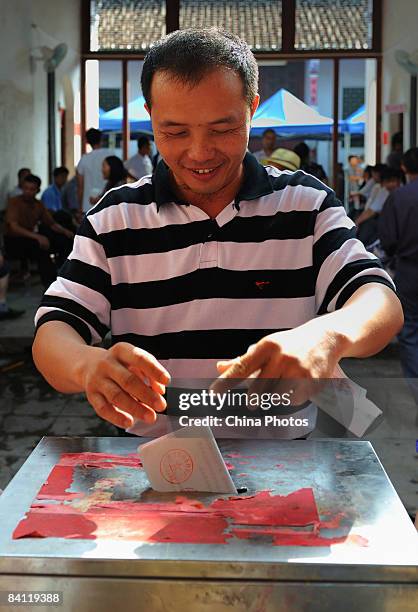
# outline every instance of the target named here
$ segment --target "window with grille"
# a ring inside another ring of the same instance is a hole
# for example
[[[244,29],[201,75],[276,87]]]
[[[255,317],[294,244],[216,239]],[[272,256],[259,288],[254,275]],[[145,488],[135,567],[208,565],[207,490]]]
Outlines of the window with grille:
[[[372,48],[372,0],[296,0],[295,33],[295,50],[364,50]]]
[[[110,110],[119,106],[121,102],[120,89],[116,88],[99,88],[99,107],[104,111]]]

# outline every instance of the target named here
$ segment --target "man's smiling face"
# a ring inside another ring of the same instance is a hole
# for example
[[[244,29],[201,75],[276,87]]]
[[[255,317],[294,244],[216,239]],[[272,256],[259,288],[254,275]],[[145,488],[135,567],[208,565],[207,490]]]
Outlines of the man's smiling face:
[[[171,170],[177,187],[185,198],[193,195],[222,197],[223,192],[228,195],[234,185],[238,191],[242,175],[242,162],[247,148],[251,117],[259,103],[257,95],[250,110],[244,95],[243,84],[238,74],[228,68],[219,68],[210,72],[195,86],[182,83],[169,72],[158,71],[154,76],[151,88],[151,115],[156,145],[161,155]]]

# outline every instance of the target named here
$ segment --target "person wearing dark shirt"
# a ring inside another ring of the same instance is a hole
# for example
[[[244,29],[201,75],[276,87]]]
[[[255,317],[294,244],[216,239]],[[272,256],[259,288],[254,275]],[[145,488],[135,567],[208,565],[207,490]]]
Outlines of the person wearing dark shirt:
[[[302,142],[297,145],[293,149],[296,154],[300,157],[301,161],[300,169],[314,176],[323,182],[328,184],[328,178],[322,166],[323,165],[318,164],[310,160],[310,150],[308,146],[305,142]]]
[[[392,136],[391,143],[391,151],[388,156],[386,162],[388,166],[394,169],[401,170],[403,150],[403,136],[402,132],[397,132]]]
[[[399,335],[401,365],[405,375],[408,379],[416,379],[410,382],[418,405],[418,238],[418,148],[410,148],[402,157],[402,168],[407,176],[407,184],[393,192],[386,201],[379,219],[378,231],[382,246],[389,256],[395,256],[396,262],[396,268],[395,281],[404,311],[404,325]]]
[[[62,265],[72,248],[73,233],[56,222],[41,201],[37,200],[36,196],[40,189],[41,181],[36,175],[26,175],[22,188],[23,192],[21,196],[17,196],[9,200],[6,212],[4,241],[6,256],[11,259],[28,259],[38,261],[41,280],[44,286],[48,287],[56,277],[56,268],[50,256],[51,252],[55,257],[55,263],[58,267]]]

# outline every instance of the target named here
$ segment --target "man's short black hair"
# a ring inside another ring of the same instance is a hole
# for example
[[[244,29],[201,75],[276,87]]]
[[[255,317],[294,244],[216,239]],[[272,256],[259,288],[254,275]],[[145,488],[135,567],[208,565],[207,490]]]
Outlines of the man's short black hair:
[[[385,164],[381,163],[377,163],[376,165],[372,167],[372,172],[375,172],[379,174],[381,180],[383,174],[386,170],[389,167]]]
[[[86,139],[88,144],[93,147],[94,146],[101,143],[102,137],[102,132],[99,130],[95,128],[91,128],[86,131]]]
[[[235,71],[240,77],[243,83],[244,97],[250,107],[258,91],[258,67],[254,56],[248,44],[236,36],[227,31],[213,27],[211,28],[191,28],[172,32],[155,43],[145,57],[141,77],[142,92],[149,108],[151,108],[151,87],[154,74],[158,71],[163,71],[173,75],[180,83],[192,86],[197,86],[204,77],[215,69],[224,67]]]
[[[294,147],[293,151],[299,156],[302,161],[303,162],[309,160],[310,154],[310,150],[308,146],[305,142],[300,142]]]
[[[408,173],[413,174],[418,174],[418,147],[413,147],[404,153],[402,157],[402,163]]]
[[[270,133],[272,133],[276,138],[276,133],[274,129],[272,128],[268,128],[263,131],[262,136],[263,137]]]
[[[19,181],[26,175],[31,173],[31,170],[28,168],[25,167],[18,170],[17,176]]]
[[[381,181],[382,183],[389,180],[399,180],[401,183],[403,180],[403,175],[402,171],[391,167],[387,167],[382,171],[381,176]]]
[[[69,171],[65,166],[61,166],[56,168],[53,170],[53,176],[56,177],[64,174],[68,176],[69,172]]]
[[[137,142],[138,150],[142,148],[144,146],[150,143],[150,139],[149,138],[145,136],[142,136],[138,138]]]
[[[31,174],[29,174],[24,177],[23,182],[28,182],[37,185],[38,189],[41,187],[41,180],[38,176]]]

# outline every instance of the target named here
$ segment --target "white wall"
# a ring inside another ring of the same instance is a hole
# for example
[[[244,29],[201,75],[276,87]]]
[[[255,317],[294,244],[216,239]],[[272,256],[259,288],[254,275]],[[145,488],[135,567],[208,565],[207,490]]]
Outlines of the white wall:
[[[46,186],[48,169],[47,90],[46,75],[41,62],[36,62],[36,69],[32,71],[29,60],[31,49],[41,45],[53,47],[62,42],[67,43],[69,49],[66,57],[56,71],[56,102],[66,109],[67,143],[67,161],[71,171],[74,160],[74,128],[73,101],[79,94],[80,13],[79,0],[0,0],[0,50],[1,54],[0,71],[0,122],[1,130],[0,161],[0,208],[4,208],[7,191],[16,184],[16,173],[20,167],[27,166],[42,179],[42,187]],[[57,109],[57,163],[60,163],[59,115]],[[32,22],[38,25],[37,30],[31,27]]]
[[[418,0],[384,0],[384,6],[383,15],[384,19],[383,36],[383,76],[382,103],[383,107],[382,124],[383,131],[387,131],[392,134],[397,131],[396,116],[383,111],[386,104],[405,104],[407,109],[404,118],[404,151],[409,147],[410,93],[410,77],[396,62],[394,54],[397,49],[401,49],[410,53],[418,48]],[[390,145],[385,145],[382,149],[382,159],[385,159],[390,149]]]

